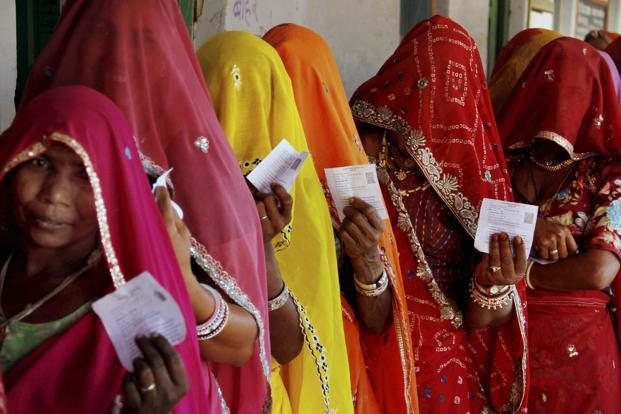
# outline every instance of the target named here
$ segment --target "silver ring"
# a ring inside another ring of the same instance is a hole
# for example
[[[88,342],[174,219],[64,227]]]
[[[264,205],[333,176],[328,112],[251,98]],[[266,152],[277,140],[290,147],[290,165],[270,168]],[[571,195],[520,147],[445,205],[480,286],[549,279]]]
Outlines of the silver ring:
[[[152,391],[154,391],[156,389],[156,385],[157,384],[153,383],[147,387],[143,388],[142,388],[139,390],[143,393],[146,393]]]
[[[264,216],[263,216],[259,219],[262,221],[270,218],[266,215]]]
[[[492,273],[496,273],[502,270],[503,269],[499,266],[490,266],[489,269]]]
[[[559,251],[558,249],[553,249],[555,250],[551,250],[549,253],[552,255],[556,255],[560,252]]]

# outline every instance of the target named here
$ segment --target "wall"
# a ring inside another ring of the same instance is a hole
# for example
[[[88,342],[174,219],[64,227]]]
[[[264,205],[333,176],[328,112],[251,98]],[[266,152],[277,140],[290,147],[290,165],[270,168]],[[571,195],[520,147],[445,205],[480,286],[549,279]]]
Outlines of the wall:
[[[224,30],[243,30],[262,35],[272,27],[280,23],[291,22],[304,25],[321,34],[331,46],[339,66],[348,95],[352,94],[359,85],[375,74],[396,47],[399,41],[400,0],[382,0],[382,7],[377,7],[378,2],[373,0],[207,0],[195,29],[195,45],[198,47],[212,35]]]
[[[17,71],[16,31],[15,10],[15,0],[0,0],[0,32],[0,55],[2,58],[0,61],[0,131],[6,129],[12,121],[15,113],[14,102],[14,96],[16,83]]]
[[[487,65],[487,52],[488,40],[489,18],[489,0],[436,0],[434,6],[434,13],[448,16],[463,26],[476,41],[483,64],[486,69]]]

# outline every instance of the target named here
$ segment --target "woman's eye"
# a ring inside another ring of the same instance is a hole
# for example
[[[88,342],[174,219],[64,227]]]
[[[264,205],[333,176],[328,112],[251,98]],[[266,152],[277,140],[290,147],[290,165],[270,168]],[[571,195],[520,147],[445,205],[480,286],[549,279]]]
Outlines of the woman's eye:
[[[48,168],[49,166],[49,162],[44,158],[40,157],[32,160],[31,163],[34,166],[40,168]]]

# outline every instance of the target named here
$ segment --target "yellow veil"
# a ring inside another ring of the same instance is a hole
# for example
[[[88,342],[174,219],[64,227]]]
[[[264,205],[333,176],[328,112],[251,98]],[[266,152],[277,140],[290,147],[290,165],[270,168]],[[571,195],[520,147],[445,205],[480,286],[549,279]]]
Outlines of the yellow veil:
[[[297,303],[307,343],[300,355],[287,365],[274,368],[272,378],[274,413],[294,412],[311,414],[323,412],[353,413],[353,407],[347,354],[342,321],[335,242],[329,211],[318,176],[311,161],[307,159],[290,193],[295,201],[288,246],[279,241],[276,257],[283,277]],[[219,119],[245,174],[251,170],[285,137],[297,151],[308,150],[302,124],[298,113],[290,79],[277,52],[263,40],[246,32],[226,32],[215,36],[206,42],[197,53]]]

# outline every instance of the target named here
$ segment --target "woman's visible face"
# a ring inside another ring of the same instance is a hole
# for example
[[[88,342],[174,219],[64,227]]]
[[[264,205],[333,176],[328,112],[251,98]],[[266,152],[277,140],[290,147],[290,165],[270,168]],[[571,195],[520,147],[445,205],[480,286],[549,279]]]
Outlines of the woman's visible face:
[[[83,164],[78,155],[65,145],[54,143],[44,153],[32,160],[26,162],[17,167],[10,181],[10,188],[13,204],[13,217],[24,241],[43,248],[63,248],[84,243],[91,246],[97,236],[98,226],[93,193]]]

